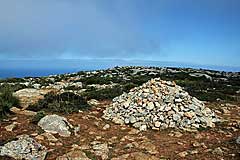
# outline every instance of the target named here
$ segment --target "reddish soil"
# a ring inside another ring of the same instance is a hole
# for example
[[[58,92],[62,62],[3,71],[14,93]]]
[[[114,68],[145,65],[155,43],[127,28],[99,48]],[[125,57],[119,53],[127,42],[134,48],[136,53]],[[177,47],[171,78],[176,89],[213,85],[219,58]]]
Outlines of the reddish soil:
[[[64,145],[60,146],[53,146],[47,140],[39,141],[42,145],[46,146],[50,151],[47,157],[48,160],[52,160],[59,156],[64,154],[71,150],[73,143],[81,146],[85,145],[90,146],[90,143],[95,140],[107,143],[109,144],[109,159],[128,153],[131,153],[136,151],[146,153],[149,151],[143,148],[134,146],[132,147],[125,147],[131,143],[136,143],[140,145],[143,142],[149,142],[155,146],[158,153],[152,153],[157,157],[165,159],[190,159],[188,160],[197,159],[205,160],[212,159],[210,160],[227,159],[240,159],[240,145],[236,144],[235,140],[240,134],[240,129],[235,126],[235,121],[240,120],[239,113],[239,106],[236,108],[230,108],[230,114],[222,115],[221,116],[230,121],[228,122],[217,124],[215,128],[197,132],[184,132],[180,131],[183,135],[178,138],[172,135],[173,131],[171,130],[166,130],[160,131],[150,130],[133,134],[128,133],[131,131],[137,131],[130,126],[121,126],[105,120],[101,118],[103,109],[111,102],[107,101],[103,101],[98,107],[94,107],[90,110],[63,116],[67,117],[70,123],[75,126],[80,125],[79,136],[72,135],[71,137],[67,138],[60,137],[57,135],[53,135]],[[0,145],[15,139],[16,135],[26,134],[30,135],[34,133],[42,134],[42,130],[37,125],[30,122],[32,116],[16,115],[10,115],[7,120],[0,122]],[[18,117],[15,121],[21,123],[11,132],[6,131],[4,127],[12,123],[14,117]],[[177,153],[184,151],[192,151],[197,149],[198,153],[194,154],[188,154],[186,157],[182,158]],[[222,155],[213,154],[211,151],[220,146],[225,153]],[[105,124],[110,124],[110,128],[106,130],[102,129]],[[83,149],[88,155],[93,154],[89,149]],[[200,146],[192,146],[195,142],[200,142]],[[208,104],[211,109],[217,104]],[[0,159],[12,159],[5,157],[0,157]],[[95,158],[100,159],[100,156]]]

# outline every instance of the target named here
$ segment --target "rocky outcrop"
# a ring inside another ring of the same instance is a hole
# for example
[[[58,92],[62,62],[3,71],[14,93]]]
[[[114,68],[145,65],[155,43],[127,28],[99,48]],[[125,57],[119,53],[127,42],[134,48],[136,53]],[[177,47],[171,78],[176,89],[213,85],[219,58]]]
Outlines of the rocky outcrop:
[[[171,128],[190,129],[204,128],[209,127],[214,127],[215,122],[219,121],[214,112],[205,106],[204,103],[195,98],[191,96],[180,87],[173,82],[160,80],[161,79],[157,78],[151,80],[139,87],[131,89],[129,93],[125,93],[120,96],[113,99],[112,105],[105,110],[103,117],[108,120],[111,120],[116,123],[121,124],[131,124],[132,126],[141,130],[146,130],[149,128],[160,130],[159,129]]]
[[[37,114],[36,112],[31,111],[24,109],[20,109],[16,107],[12,107],[11,109],[10,107],[10,111],[16,114],[19,114],[29,116],[33,116]]]
[[[27,135],[21,135],[18,140],[7,143],[3,146],[0,146],[0,156],[7,156],[11,157],[15,159],[38,160],[44,160],[46,156],[47,152],[46,148],[40,144],[35,141],[35,140],[31,138]]]
[[[24,88],[26,89],[22,89],[15,92],[14,95],[15,96],[18,98],[19,98],[20,102],[22,108],[25,109],[30,105],[35,103],[39,100],[44,98],[44,95],[50,92],[52,90],[40,90],[32,88]]]
[[[38,126],[39,126],[45,131],[50,133],[57,134],[57,133],[61,136],[65,137],[69,137],[71,134],[72,133],[68,130],[71,128],[73,128],[71,124],[69,123],[65,117],[63,117],[56,115],[48,115],[44,117],[38,122]]]

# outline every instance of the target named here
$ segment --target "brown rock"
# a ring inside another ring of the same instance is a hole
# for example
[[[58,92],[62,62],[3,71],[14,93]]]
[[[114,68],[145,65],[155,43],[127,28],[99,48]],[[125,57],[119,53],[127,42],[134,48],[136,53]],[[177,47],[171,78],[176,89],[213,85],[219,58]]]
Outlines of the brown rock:
[[[86,155],[85,153],[79,150],[74,150],[70,152],[67,152],[69,153],[62,155],[64,156],[60,156],[55,160],[90,160]]]

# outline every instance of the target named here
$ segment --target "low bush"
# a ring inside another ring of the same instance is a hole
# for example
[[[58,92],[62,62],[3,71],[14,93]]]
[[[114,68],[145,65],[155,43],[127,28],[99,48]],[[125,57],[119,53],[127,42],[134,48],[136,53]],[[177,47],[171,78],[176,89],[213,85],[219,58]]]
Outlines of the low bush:
[[[77,112],[80,110],[88,109],[90,106],[88,105],[86,100],[82,97],[71,92],[66,92],[59,94],[57,94],[52,92],[45,95],[44,99],[41,100],[37,103],[29,106],[28,109],[34,111],[43,111],[57,113],[63,113],[68,114],[73,112]]]
[[[118,86],[115,86],[112,88],[99,89],[95,90],[95,89],[88,90],[81,94],[87,99],[90,100],[88,99],[104,100],[108,100],[112,99],[117,96],[121,95],[123,92],[123,91],[122,87]]]
[[[138,86],[138,85],[131,83],[127,83],[123,85],[117,85],[111,88],[97,89],[96,89],[92,87],[90,87],[83,93],[82,94],[86,99],[90,100],[88,99],[105,100],[110,100],[122,94],[124,93],[122,92],[129,92],[129,90],[137,86]]]
[[[43,111],[38,111],[36,115],[31,119],[31,123],[37,124],[42,118],[46,116],[45,112]]]
[[[9,112],[10,114],[10,108],[14,106],[18,106],[19,104],[19,100],[12,94],[13,92],[9,86],[5,86],[5,87],[0,89],[0,119],[4,118]]]
[[[9,84],[5,83],[1,85],[0,86],[0,90],[5,90],[3,89],[8,88],[13,92],[20,90],[20,89],[29,88],[29,85],[27,88],[25,85],[17,83],[13,84]]]

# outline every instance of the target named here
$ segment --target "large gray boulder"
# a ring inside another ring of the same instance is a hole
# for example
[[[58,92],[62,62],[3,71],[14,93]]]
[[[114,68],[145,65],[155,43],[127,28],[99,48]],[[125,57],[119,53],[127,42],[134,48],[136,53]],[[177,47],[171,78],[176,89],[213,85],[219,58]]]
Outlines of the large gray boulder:
[[[53,114],[55,115],[48,115],[44,117],[38,122],[38,126],[40,126],[45,132],[54,133],[52,134],[57,134],[57,133],[61,136],[65,137],[69,137],[71,134],[72,133],[68,130],[71,128],[73,128],[71,124],[69,123],[65,117],[63,117]]]
[[[47,152],[47,148],[38,143],[27,135],[22,135],[20,136],[19,136],[18,140],[9,142],[4,145],[5,146],[0,146],[0,156],[7,156],[11,157],[15,159],[19,159],[34,160],[44,160],[46,156]]]

